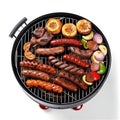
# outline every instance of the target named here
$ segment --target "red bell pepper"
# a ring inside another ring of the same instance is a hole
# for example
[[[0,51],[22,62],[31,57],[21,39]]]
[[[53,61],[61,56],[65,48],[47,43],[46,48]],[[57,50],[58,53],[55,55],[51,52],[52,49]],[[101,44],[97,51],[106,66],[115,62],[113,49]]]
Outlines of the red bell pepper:
[[[96,73],[98,72],[93,71],[91,72],[90,72],[93,76],[94,81],[100,80],[100,74]]]
[[[91,82],[97,81],[100,80],[100,74],[96,73],[98,72],[92,71],[90,73],[89,71],[86,75],[86,81]]]

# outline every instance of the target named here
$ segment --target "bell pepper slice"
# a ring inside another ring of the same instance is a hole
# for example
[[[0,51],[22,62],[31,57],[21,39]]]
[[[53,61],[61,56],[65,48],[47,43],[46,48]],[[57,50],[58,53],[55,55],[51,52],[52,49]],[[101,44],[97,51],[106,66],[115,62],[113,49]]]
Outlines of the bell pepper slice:
[[[106,65],[105,67],[104,63],[100,62],[100,67],[99,71],[96,72],[99,74],[104,74],[106,71]]]
[[[86,40],[82,38],[81,42],[82,42],[84,48],[87,49],[87,41]]]
[[[95,71],[90,71],[92,72],[88,72],[86,75],[86,81],[91,82],[97,81],[100,80],[100,76],[102,76]]]

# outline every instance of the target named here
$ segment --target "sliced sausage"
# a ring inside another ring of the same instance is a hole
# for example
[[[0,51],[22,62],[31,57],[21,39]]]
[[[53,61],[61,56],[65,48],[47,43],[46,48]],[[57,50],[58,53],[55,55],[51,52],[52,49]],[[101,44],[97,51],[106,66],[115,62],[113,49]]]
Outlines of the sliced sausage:
[[[53,56],[49,56],[48,58],[49,62],[57,67],[70,73],[76,75],[82,75],[84,72],[84,70],[75,66],[71,65],[68,64],[61,61]]]

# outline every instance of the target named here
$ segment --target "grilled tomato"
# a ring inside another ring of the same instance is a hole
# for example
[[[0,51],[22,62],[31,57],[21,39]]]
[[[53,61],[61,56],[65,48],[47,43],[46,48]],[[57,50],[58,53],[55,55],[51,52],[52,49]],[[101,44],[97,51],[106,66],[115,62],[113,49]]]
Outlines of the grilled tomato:
[[[76,26],[72,23],[67,23],[63,25],[62,30],[62,34],[66,37],[70,38],[71,37],[75,37],[77,35],[77,31]]]
[[[46,26],[47,31],[51,33],[52,34],[56,34],[60,33],[60,32],[62,28],[62,23],[59,19],[55,18],[51,18],[47,21]]]
[[[90,33],[92,29],[92,25],[91,22],[85,19],[80,19],[82,20],[79,20],[76,24],[77,29],[79,33],[86,35]]]

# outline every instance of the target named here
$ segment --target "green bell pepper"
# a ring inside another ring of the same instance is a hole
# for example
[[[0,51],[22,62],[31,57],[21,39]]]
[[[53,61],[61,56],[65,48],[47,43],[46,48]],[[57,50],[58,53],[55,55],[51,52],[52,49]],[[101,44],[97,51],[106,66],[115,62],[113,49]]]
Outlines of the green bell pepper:
[[[99,71],[96,72],[99,74],[104,74],[106,71],[106,65],[105,67],[104,63],[100,62],[100,67]]]
[[[82,42],[84,48],[87,49],[87,41],[86,40],[82,38],[81,42]]]

